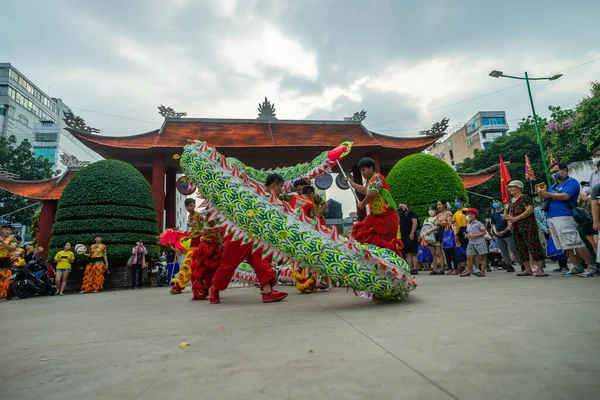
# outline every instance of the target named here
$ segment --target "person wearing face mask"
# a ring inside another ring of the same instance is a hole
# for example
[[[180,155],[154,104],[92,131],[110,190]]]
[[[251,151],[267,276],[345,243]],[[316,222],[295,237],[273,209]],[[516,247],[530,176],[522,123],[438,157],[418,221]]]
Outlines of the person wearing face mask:
[[[542,198],[546,198],[550,200],[547,211],[548,227],[557,249],[567,251],[572,264],[571,270],[562,276],[574,276],[591,277],[600,274],[600,269],[596,266],[577,229],[577,225],[571,210],[576,207],[580,192],[580,185],[576,179],[569,177],[569,170],[566,164],[556,162],[551,166],[550,171],[555,182],[548,190],[544,184],[536,185],[538,195]],[[585,261],[588,269],[584,272],[580,266],[581,258]]]
[[[456,198],[454,204],[456,211],[453,215],[453,220],[455,224],[456,240],[460,243],[461,247],[466,250],[468,243],[468,239],[465,237],[467,225],[468,223],[465,214],[463,213],[464,207],[464,199],[460,198]]]
[[[418,225],[418,215],[413,211],[409,209],[406,203],[399,203],[398,210],[400,224],[399,228],[401,236],[401,239],[404,245],[402,252],[409,266],[410,272],[414,275],[418,274],[419,265],[417,261],[418,243],[416,232]]]
[[[502,201],[495,199],[492,204],[494,211],[491,217],[491,223],[492,231],[496,238],[496,240],[506,267],[506,272],[515,272],[515,271],[512,265],[511,253],[514,258],[519,262],[517,251],[512,233],[508,225],[507,221],[503,218],[504,210]]]
[[[591,202],[591,190],[589,182],[581,182],[581,191],[580,196],[578,200],[578,205],[592,215]],[[590,244],[594,250],[598,245],[598,231],[593,228],[593,221],[590,222],[581,226],[581,230]]]
[[[437,210],[436,206],[430,206],[428,212],[429,215],[423,224],[422,231],[421,233],[426,242],[428,247],[432,254],[432,259],[430,275],[444,275],[445,263],[445,257],[437,234],[439,227],[436,223]]]
[[[467,255],[467,267],[465,271],[459,275],[462,277],[466,277],[472,274],[481,277],[485,277],[486,267],[486,257],[488,250],[485,240],[485,235],[487,232],[483,223],[477,220],[478,212],[475,208],[462,209],[468,223],[465,236],[469,241],[466,251]],[[473,264],[474,260],[478,265],[482,265],[481,270],[477,269],[473,273]]]
[[[592,152],[592,161],[595,168],[591,175],[589,180],[589,184],[590,188],[594,188],[596,185],[600,184],[600,146],[597,146]]]

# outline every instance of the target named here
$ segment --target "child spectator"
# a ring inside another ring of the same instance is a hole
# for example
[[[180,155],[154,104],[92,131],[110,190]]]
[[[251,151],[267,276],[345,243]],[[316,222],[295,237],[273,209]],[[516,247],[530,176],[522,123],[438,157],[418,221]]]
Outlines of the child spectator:
[[[459,276],[463,277],[469,276],[473,274],[480,277],[485,277],[486,265],[486,255],[488,251],[485,236],[487,231],[483,223],[477,220],[478,212],[475,208],[462,209],[468,223],[465,236],[468,240],[468,245],[466,250],[467,256],[467,270]],[[473,273],[473,263],[474,259],[477,265],[481,264],[481,270],[477,269]]]

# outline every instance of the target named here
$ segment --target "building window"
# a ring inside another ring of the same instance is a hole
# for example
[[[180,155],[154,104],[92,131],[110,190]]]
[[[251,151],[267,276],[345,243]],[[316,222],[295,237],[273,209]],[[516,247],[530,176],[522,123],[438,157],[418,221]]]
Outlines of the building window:
[[[449,153],[451,161],[453,162],[454,158],[453,150],[450,150]]]
[[[33,152],[35,157],[41,157],[45,158],[52,163],[55,163],[56,147],[36,147],[38,148],[33,148]]]
[[[36,141],[45,142],[56,142],[58,139],[58,132],[35,132],[35,139]]]
[[[24,115],[20,114],[19,114],[17,119],[18,119],[19,122],[27,126],[28,126],[28,120]]]
[[[506,125],[505,118],[501,117],[491,118],[487,117],[483,117],[482,120],[482,124],[485,125]]]

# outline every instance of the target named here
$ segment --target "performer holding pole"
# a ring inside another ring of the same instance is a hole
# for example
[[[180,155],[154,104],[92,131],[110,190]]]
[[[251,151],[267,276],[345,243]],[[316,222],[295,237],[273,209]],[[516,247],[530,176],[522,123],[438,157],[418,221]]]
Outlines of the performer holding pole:
[[[359,161],[358,166],[362,176],[366,179],[366,187],[352,181],[346,177],[345,181],[350,184],[352,188],[365,196],[364,201],[357,201],[357,207],[362,210],[369,205],[371,211],[364,220],[353,226],[353,236],[357,241],[391,249],[397,252],[402,245],[400,241],[396,238],[399,224],[399,217],[397,211],[397,207],[392,197],[385,179],[381,174],[375,172],[375,163],[373,159],[369,158],[364,158]]]

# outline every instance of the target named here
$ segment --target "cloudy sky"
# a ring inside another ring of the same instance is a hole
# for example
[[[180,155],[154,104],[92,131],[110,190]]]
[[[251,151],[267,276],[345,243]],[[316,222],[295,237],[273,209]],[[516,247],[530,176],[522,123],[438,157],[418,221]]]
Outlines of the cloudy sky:
[[[53,0],[16,0],[4,2],[0,16],[0,61],[9,62],[53,97],[60,97],[89,123],[107,135],[128,135],[156,129],[162,123],[155,106],[165,104],[192,117],[256,118],[256,105],[265,95],[276,104],[278,119],[339,119],[363,108],[369,113],[364,125],[375,131],[391,135],[412,136],[443,117],[450,117],[450,127],[465,122],[479,110],[505,110],[511,126],[530,113],[526,88],[517,81],[487,77],[492,68],[511,74],[549,75],[565,71],[559,81],[535,83],[533,89],[538,113],[546,117],[548,104],[571,108],[588,90],[589,81],[600,78],[600,61],[578,66],[600,57],[600,6],[596,0],[561,1],[507,0],[501,2],[425,0],[169,0]],[[86,160],[92,156],[66,140],[64,147]]]

